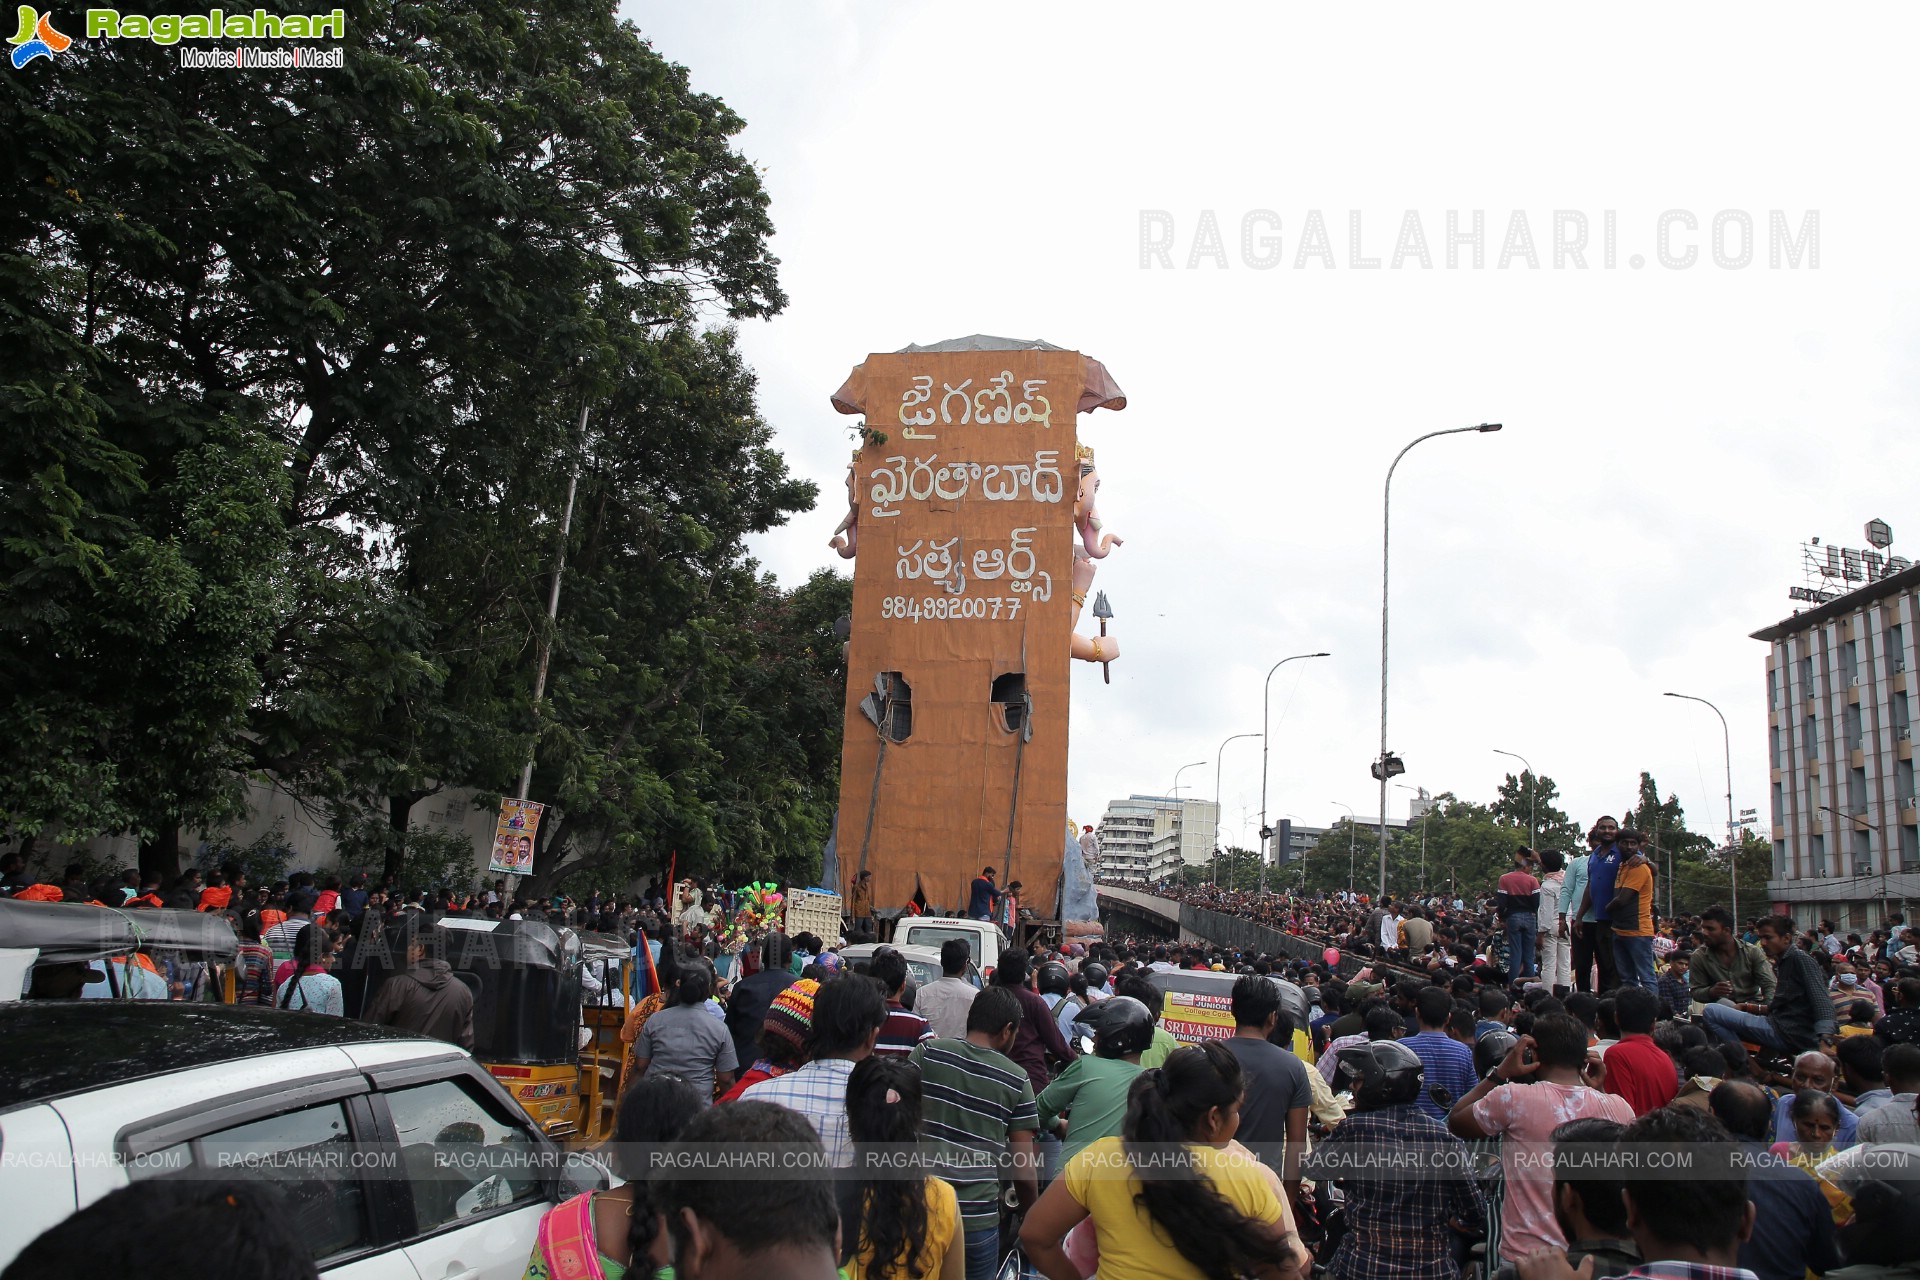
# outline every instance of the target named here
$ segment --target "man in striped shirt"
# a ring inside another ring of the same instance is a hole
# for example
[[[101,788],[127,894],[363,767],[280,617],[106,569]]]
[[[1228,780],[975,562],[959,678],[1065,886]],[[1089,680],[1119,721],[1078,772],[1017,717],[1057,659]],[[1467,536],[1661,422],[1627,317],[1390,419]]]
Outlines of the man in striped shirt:
[[[1037,1171],[1032,1140],[1038,1127],[1036,1100],[1027,1073],[1006,1056],[1020,1025],[1021,1007],[1011,988],[996,986],[983,991],[969,1006],[965,1039],[937,1039],[919,1044],[910,1055],[923,1077],[922,1134],[948,1172],[941,1174],[956,1191],[965,1238],[966,1280],[991,1280],[999,1266],[999,1191],[1001,1162],[1011,1156],[1011,1176],[1022,1211],[1037,1199]]]
[[[822,983],[815,994],[811,1028],[806,1047],[811,1060],[791,1072],[756,1083],[743,1091],[739,1100],[772,1102],[798,1112],[809,1120],[822,1140],[829,1163],[836,1168],[849,1168],[854,1161],[846,1109],[847,1082],[855,1065],[872,1053],[884,1017],[883,1002],[877,987],[863,975],[848,974]]]
[[[900,1003],[908,978],[908,968],[904,955],[888,947],[875,951],[869,964],[868,973],[886,992],[886,1014],[874,1051],[879,1054],[906,1058],[917,1045],[935,1038],[929,1021]]]
[[[300,931],[312,923],[310,900],[301,898],[289,901],[287,918],[275,924],[264,933],[261,940],[271,950],[276,964],[292,960],[294,943]]]

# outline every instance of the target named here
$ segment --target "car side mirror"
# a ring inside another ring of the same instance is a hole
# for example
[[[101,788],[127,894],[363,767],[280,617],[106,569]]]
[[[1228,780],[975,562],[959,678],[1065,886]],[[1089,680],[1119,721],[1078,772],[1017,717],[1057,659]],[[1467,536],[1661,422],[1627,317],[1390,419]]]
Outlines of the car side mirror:
[[[564,1154],[559,1169],[559,1195],[562,1200],[570,1199],[584,1193],[610,1189],[614,1180],[608,1168],[595,1157],[581,1151],[569,1151]]]

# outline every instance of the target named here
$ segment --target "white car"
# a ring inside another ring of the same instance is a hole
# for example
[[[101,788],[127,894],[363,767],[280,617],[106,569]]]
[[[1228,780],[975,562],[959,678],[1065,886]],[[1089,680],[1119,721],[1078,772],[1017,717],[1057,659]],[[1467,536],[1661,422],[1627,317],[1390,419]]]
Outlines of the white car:
[[[897,921],[893,941],[901,947],[925,947],[937,952],[947,940],[962,939],[968,943],[973,964],[984,974],[990,976],[997,965],[999,953],[1009,945],[1002,930],[991,922],[954,917],[903,916]]]
[[[909,972],[908,977],[906,1007],[912,1008],[912,993],[943,977],[939,947],[864,943],[840,949],[842,960],[863,971],[875,952],[883,948],[897,952],[906,960]],[[970,962],[961,976],[978,990],[983,986],[979,969]]]
[[[540,1218],[557,1199],[599,1183],[596,1167],[557,1148],[468,1053],[446,1043],[352,1020],[216,1004],[87,1000],[0,1003],[0,1270],[45,1229],[133,1180],[150,1177],[236,1178],[273,1183],[285,1198],[296,1235],[310,1243],[320,1272],[337,1280],[517,1280],[526,1265]]]

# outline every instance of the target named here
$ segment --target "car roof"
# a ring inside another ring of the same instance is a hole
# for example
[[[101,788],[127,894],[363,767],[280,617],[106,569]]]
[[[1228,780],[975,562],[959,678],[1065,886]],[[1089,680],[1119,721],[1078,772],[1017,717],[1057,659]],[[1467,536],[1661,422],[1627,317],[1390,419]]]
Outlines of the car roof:
[[[1005,933],[994,922],[958,917],[917,916],[900,919],[897,923],[897,927],[912,927],[931,925],[946,927],[957,926],[984,932],[989,931],[998,939],[1005,941]]]
[[[137,1080],[233,1060],[313,1048],[377,1042],[412,1041],[444,1050],[445,1044],[393,1028],[329,1016],[202,1003],[81,999],[0,1002],[0,1111]]]
[[[840,955],[850,958],[867,958],[883,946],[900,954],[907,959],[932,964],[937,967],[940,963],[940,949],[917,944],[863,943],[840,949]]]

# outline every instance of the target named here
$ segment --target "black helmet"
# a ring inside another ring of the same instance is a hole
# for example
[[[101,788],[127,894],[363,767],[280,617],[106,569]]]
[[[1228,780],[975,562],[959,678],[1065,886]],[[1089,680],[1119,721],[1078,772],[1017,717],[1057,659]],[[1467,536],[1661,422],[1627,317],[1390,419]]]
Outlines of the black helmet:
[[[1491,1030],[1480,1036],[1476,1041],[1473,1053],[1476,1078],[1484,1079],[1499,1065],[1518,1042],[1517,1037],[1510,1032],[1502,1030]]]
[[[1109,976],[1106,966],[1098,962],[1088,961],[1082,963],[1079,971],[1086,979],[1090,989],[1101,989],[1105,987]]]
[[[1357,1111],[1368,1111],[1415,1101],[1420,1096],[1424,1066],[1415,1052],[1397,1040],[1381,1040],[1340,1050],[1336,1057],[1336,1085],[1351,1090]]]
[[[1039,966],[1037,973],[1037,983],[1039,992],[1044,995],[1050,994],[1065,995],[1070,991],[1070,975],[1065,965],[1057,961],[1049,961]]]
[[[1117,1058],[1144,1052],[1152,1045],[1155,1023],[1150,1010],[1141,1002],[1130,997],[1115,997],[1090,1007],[1095,1011],[1092,1018],[1087,1019],[1094,1027],[1095,1054],[1103,1058]]]

